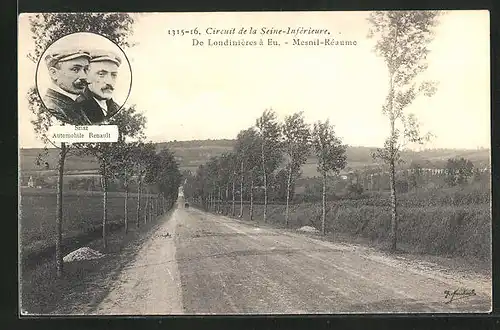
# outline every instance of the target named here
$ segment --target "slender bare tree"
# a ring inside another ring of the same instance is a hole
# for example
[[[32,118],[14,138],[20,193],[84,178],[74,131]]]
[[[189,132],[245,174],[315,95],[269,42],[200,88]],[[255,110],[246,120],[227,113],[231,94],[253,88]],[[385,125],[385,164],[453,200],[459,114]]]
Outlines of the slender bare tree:
[[[336,136],[333,125],[330,124],[328,120],[324,122],[315,122],[312,134],[312,141],[318,161],[318,170],[322,176],[322,216],[321,231],[324,236],[325,232],[326,202],[326,192],[328,175],[331,173],[337,173],[346,166],[346,146],[342,144],[342,142],[340,138]]]
[[[401,160],[400,152],[406,143],[423,143],[430,138],[429,134],[421,135],[419,125],[415,115],[405,113],[406,108],[420,95],[431,96],[437,91],[436,82],[422,81],[418,80],[419,75],[426,70],[428,65],[426,59],[429,52],[428,46],[434,37],[433,28],[438,25],[438,18],[442,13],[438,11],[378,11],[370,14],[368,20],[371,25],[369,37],[375,38],[376,42],[374,50],[376,54],[384,58],[388,70],[388,93],[382,110],[389,120],[389,134],[383,148],[377,150],[373,156],[382,160],[389,166],[389,170],[391,197],[391,249],[396,251],[397,245],[398,217],[397,213],[396,182],[396,165]]]
[[[134,20],[132,15],[123,13],[41,13],[31,15],[29,18],[32,35],[35,45],[34,52],[28,55],[36,64],[48,46],[60,38],[68,34],[78,32],[93,32],[103,35],[123,47],[131,46],[126,39],[132,34]],[[58,181],[56,223],[56,261],[57,275],[62,276],[63,266],[61,250],[63,207],[63,180],[65,159],[71,148],[64,143],[59,146],[54,146],[60,149],[58,165]],[[28,93],[28,98],[31,112],[35,113],[35,119],[31,121],[36,134],[47,146],[50,142],[46,135],[49,127],[55,123],[54,119],[44,106],[34,86]]]
[[[282,158],[281,149],[281,130],[276,114],[273,110],[265,110],[263,114],[256,121],[256,126],[259,138],[260,146],[261,170],[264,192],[264,200],[263,221],[266,222],[267,215],[268,193],[268,176],[276,170],[280,163]]]
[[[299,112],[286,117],[282,126],[283,134],[283,150],[286,155],[287,161],[286,169],[287,171],[286,202],[285,223],[288,227],[289,217],[289,205],[290,199],[293,195],[292,188],[292,184],[299,175],[301,166],[306,162],[310,149],[310,130],[309,125],[305,123],[303,116],[303,112]]]

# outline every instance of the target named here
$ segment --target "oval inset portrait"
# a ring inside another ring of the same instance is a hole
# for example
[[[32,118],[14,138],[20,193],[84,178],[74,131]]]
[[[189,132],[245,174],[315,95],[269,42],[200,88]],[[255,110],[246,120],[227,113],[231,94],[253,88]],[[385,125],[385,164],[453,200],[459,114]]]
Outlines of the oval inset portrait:
[[[131,66],[125,54],[121,48],[106,37],[93,33],[79,32],[64,36],[53,43],[44,51],[37,66],[36,85],[43,104],[49,113],[61,123],[73,125],[97,125],[104,124],[121,110],[130,93],[132,80]]]

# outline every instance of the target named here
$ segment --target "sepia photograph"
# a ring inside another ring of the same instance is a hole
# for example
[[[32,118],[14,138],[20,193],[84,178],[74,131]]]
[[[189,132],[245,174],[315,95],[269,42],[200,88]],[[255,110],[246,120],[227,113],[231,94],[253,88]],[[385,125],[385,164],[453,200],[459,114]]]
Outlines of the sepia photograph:
[[[132,80],[130,66],[123,51],[110,40],[97,34],[79,32],[62,37],[49,46],[39,60],[37,68],[36,83],[43,105],[53,117],[63,123],[74,125],[91,125],[100,124],[110,119],[120,110],[129,94]],[[120,69],[123,61],[124,63],[125,69]]]
[[[219,12],[180,13],[24,13],[18,16],[19,256],[19,316],[102,316],[239,315],[489,313],[492,309],[492,260],[490,78],[490,16],[487,10],[421,11]],[[56,125],[70,125],[72,134],[54,135]],[[115,131],[113,141],[104,136]],[[89,140],[77,140],[85,132]]]

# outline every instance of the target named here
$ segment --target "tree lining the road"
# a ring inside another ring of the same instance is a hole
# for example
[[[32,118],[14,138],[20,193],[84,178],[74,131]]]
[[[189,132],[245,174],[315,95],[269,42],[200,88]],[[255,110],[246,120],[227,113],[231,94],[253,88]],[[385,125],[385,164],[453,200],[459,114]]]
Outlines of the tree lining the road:
[[[422,134],[416,115],[408,112],[408,107],[421,95],[432,97],[437,92],[437,83],[421,79],[422,74],[427,68],[428,46],[433,39],[434,29],[438,24],[438,17],[443,13],[438,11],[399,11],[389,12],[377,11],[370,14],[368,20],[370,24],[369,37],[375,39],[374,53],[384,59],[388,74],[388,91],[381,111],[389,120],[389,133],[383,147],[377,149],[371,157],[379,159],[388,167],[391,211],[390,241],[392,251],[396,250],[398,238],[398,228],[396,166],[402,162],[402,152],[408,144],[423,144],[431,138],[431,133]],[[255,127],[261,154],[255,152],[250,155],[253,159],[259,158],[261,164],[258,168],[262,181],[256,191],[262,188],[264,204],[262,219],[266,222],[268,197],[280,187],[287,187],[288,191],[283,195],[290,199],[290,173],[293,173],[293,168],[278,169],[282,165],[283,143],[282,127],[277,121],[273,110],[265,110],[261,117],[257,119]],[[325,210],[326,180],[329,172],[337,173],[346,166],[346,148],[336,136],[333,129],[328,122],[318,122],[312,133],[316,136],[314,148],[318,157],[318,169],[322,175],[323,185],[322,232],[325,233]],[[357,181],[354,185],[350,174],[345,180],[351,180],[351,185],[347,187],[351,194],[360,195],[359,172],[353,171]],[[240,159],[240,173],[243,163],[241,154],[244,149],[237,143],[237,147],[234,151]],[[294,143],[300,144],[296,135],[291,143],[285,144],[285,152]],[[240,179],[240,200],[243,196],[243,179]],[[284,184],[279,182],[285,178],[288,169],[288,182]],[[288,206],[285,212],[285,223],[288,223]],[[212,166],[217,166],[217,157],[214,157]],[[251,200],[254,194],[254,189],[251,185]],[[292,158],[289,151],[288,159]],[[207,172],[209,179],[211,172]]]
[[[148,170],[148,166],[153,160],[156,151],[156,147],[150,142],[146,143],[143,141],[139,141],[139,143],[133,147],[131,151],[133,155],[132,160],[134,164],[134,170],[136,174],[138,189],[137,201],[136,224],[136,228],[140,228],[141,218],[141,198],[143,193],[144,181],[145,176]]]
[[[131,160],[129,156],[131,145],[127,144],[127,139],[142,139],[144,135],[143,131],[146,124],[146,118],[141,114],[136,112],[135,106],[132,106],[127,109],[123,109],[109,120],[109,124],[118,126],[118,130],[119,134],[117,142],[85,143],[78,143],[74,144],[78,155],[84,157],[88,155],[92,155],[98,160],[103,194],[103,216],[102,229],[103,249],[107,250],[107,202],[108,182],[123,170],[126,170]],[[123,169],[120,165],[124,165]]]
[[[103,215],[103,246],[107,248],[107,209],[106,205],[107,199],[108,181],[112,179],[122,181],[126,191],[124,203],[125,217],[125,232],[128,230],[127,220],[128,186],[131,178],[138,177],[139,186],[150,167],[158,165],[163,168],[155,169],[160,175],[149,178],[151,183],[159,188],[159,194],[155,200],[155,206],[151,203],[146,211],[158,215],[161,202],[163,211],[171,208],[177,197],[177,191],[180,184],[180,174],[178,166],[169,150],[163,150],[156,156],[154,144],[142,142],[146,123],[145,117],[137,111],[134,105],[130,106],[125,105],[117,114],[110,119],[110,123],[119,126],[119,138],[117,143],[96,143],[74,144],[70,146],[64,143],[59,146],[53,144],[47,135],[50,126],[56,124],[55,120],[45,107],[36,88],[32,86],[27,95],[30,110],[35,117],[31,121],[32,127],[36,135],[45,145],[44,150],[37,158],[37,162],[42,163],[48,155],[48,146],[51,145],[59,149],[57,192],[56,231],[56,252],[55,250],[57,277],[63,276],[63,258],[61,249],[63,210],[63,184],[65,159],[70,152],[77,156],[88,154],[96,155],[99,162],[99,173],[102,179],[103,201],[104,210]],[[35,44],[34,52],[27,56],[37,64],[47,47],[60,38],[71,33],[82,32],[95,33],[106,37],[122,48],[134,46],[128,41],[133,31],[134,19],[131,14],[117,13],[45,13],[31,15],[29,21],[33,39]],[[141,191],[138,192],[138,201],[137,218],[139,220]],[[160,162],[155,162],[155,157],[159,158]]]
[[[225,153],[220,156],[212,156],[206,164],[200,165],[193,176],[190,172],[184,176],[186,197],[197,201],[206,210],[222,214],[235,216],[235,201],[238,196],[240,200],[240,210],[238,217],[243,217],[243,203],[249,200],[249,219],[253,219],[254,198],[258,199],[264,208],[263,221],[266,221],[266,210],[268,201],[281,202],[286,205],[285,218],[285,226],[288,226],[289,205],[294,196],[295,182],[301,175],[300,167],[305,163],[312,149],[316,151],[318,166],[325,179],[329,172],[336,173],[345,166],[345,147],[341,142],[329,124],[316,123],[314,127],[323,129],[314,130],[304,121],[303,112],[298,112],[286,117],[281,124],[277,119],[276,113],[271,110],[265,110],[254,126],[239,132],[232,152]],[[324,143],[323,149],[315,148],[314,141]],[[239,179],[239,186],[236,190],[236,179]],[[228,206],[231,201],[232,207]]]
[[[105,36],[121,47],[131,46],[128,42],[128,38],[133,32],[134,19],[131,15],[123,13],[41,13],[30,16],[29,22],[35,46],[33,53],[27,55],[35,63],[39,62],[43,53],[53,42],[66,35],[78,32],[90,32]],[[45,145],[44,152],[38,156],[43,159],[47,154],[47,145],[52,145],[59,149],[57,194],[56,239],[56,261],[57,275],[61,277],[63,270],[63,265],[61,248],[62,234],[63,202],[63,180],[65,160],[71,149],[67,144],[63,143],[58,146],[53,144],[47,136],[49,127],[55,124],[54,118],[45,107],[36,88],[32,87],[28,92],[29,109],[35,117],[31,121],[33,129],[36,135]]]
[[[286,175],[286,200],[285,225],[288,226],[289,216],[289,202],[293,197],[295,180],[300,174],[300,168],[307,160],[310,149],[310,138],[311,134],[309,126],[305,122],[302,111],[286,117],[282,126],[283,142],[283,150],[287,160],[285,167]]]
[[[315,122],[312,134],[312,142],[318,161],[318,170],[322,176],[322,213],[321,230],[322,234],[325,234],[326,204],[326,199],[327,181],[329,173],[338,174],[341,169],[345,168],[346,164],[346,152],[347,146],[342,144],[342,142],[340,138],[336,136],[333,125],[330,124],[328,120],[324,122]]]
[[[263,182],[264,200],[264,204],[263,221],[266,222],[268,198],[269,178],[278,167],[282,159],[282,133],[280,124],[277,120],[276,113],[272,110],[265,110],[263,114],[256,121],[255,127],[256,127],[259,138],[260,148],[260,161],[261,159],[260,169]]]
[[[237,140],[234,147],[234,151],[239,162],[240,186],[239,195],[240,193],[240,207],[239,218],[243,217],[243,211],[244,189],[245,182],[248,182],[249,186],[248,190],[249,194],[250,205],[249,216],[252,221],[253,217],[253,196],[254,186],[259,164],[258,160],[258,156],[259,137],[256,132],[255,128],[251,127],[247,129],[240,131],[237,136]]]
[[[382,113],[388,118],[390,126],[389,133],[383,148],[379,148],[372,156],[385,162],[389,167],[391,199],[391,250],[397,250],[397,229],[398,225],[396,179],[396,166],[401,160],[401,150],[409,143],[415,143],[422,144],[430,139],[431,134],[421,134],[418,120],[414,114],[405,111],[419,95],[431,97],[437,92],[437,82],[417,80],[417,78],[428,68],[427,57],[430,51],[428,45],[433,39],[434,33],[433,28],[438,25],[438,18],[442,13],[438,11],[377,11],[371,13],[368,19],[371,26],[368,36],[376,41],[374,52],[379,56],[383,58],[387,67],[389,84],[388,92],[385,102],[382,107]]]

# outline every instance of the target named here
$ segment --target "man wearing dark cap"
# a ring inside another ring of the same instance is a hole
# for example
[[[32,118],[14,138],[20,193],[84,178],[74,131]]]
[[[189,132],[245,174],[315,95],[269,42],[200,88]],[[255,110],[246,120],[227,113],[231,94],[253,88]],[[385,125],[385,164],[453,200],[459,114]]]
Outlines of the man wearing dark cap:
[[[122,62],[120,56],[108,51],[93,51],[91,55],[88,74],[88,80],[89,84],[82,94],[76,100],[92,123],[98,124],[109,119],[113,116],[120,110],[119,106],[112,98],[118,74],[118,69]]]
[[[90,121],[80,107],[76,105],[76,100],[86,87],[87,83],[86,79],[89,62],[91,57],[89,52],[78,49],[57,49],[50,52],[45,58],[49,73],[52,83],[42,98],[43,103],[49,112],[56,118],[65,123],[76,125],[89,125]]]

